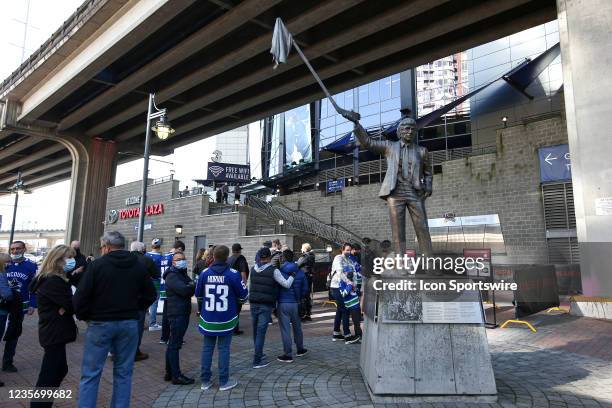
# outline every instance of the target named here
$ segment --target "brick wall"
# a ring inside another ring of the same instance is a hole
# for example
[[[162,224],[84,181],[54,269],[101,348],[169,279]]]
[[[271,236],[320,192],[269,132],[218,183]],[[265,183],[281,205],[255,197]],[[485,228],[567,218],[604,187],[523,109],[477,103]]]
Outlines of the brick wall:
[[[195,236],[206,236],[206,245],[215,244],[224,244],[231,248],[232,243],[238,242],[243,246],[243,253],[251,265],[255,254],[264,241],[278,238],[292,248],[294,244],[294,238],[292,234],[282,234],[259,236],[246,236],[247,216],[245,212],[236,212],[208,215],[208,196],[190,196],[179,198],[173,198],[179,189],[179,181],[176,180],[148,186],[147,201],[149,205],[157,203],[164,203],[164,214],[145,217],[145,224],[152,224],[151,230],[145,230],[144,241],[148,249],[153,238],[162,238],[162,251],[168,251],[172,246],[176,238],[175,225],[182,225],[183,229],[180,238],[186,245],[185,253],[191,267],[194,252]],[[135,182],[109,188],[106,207],[108,211],[112,209],[118,210],[128,208],[139,207],[139,205],[125,206],[126,198],[140,195],[141,183]],[[138,218],[130,218],[111,224],[105,225],[105,230],[115,230],[121,232],[126,238],[128,244],[137,239],[137,231],[135,227],[138,223]]]
[[[494,262],[529,263],[546,263],[547,254],[537,151],[538,147],[567,143],[565,118],[555,117],[536,122],[502,129],[497,132],[497,153],[444,162],[441,173],[434,176],[434,193],[426,203],[429,218],[439,218],[451,210],[457,216],[499,214],[506,247],[507,256],[494,256]],[[297,209],[299,204],[301,209],[327,223],[335,222],[360,235],[382,240],[392,238],[386,202],[378,197],[380,183],[347,187],[341,194],[324,197],[319,191],[302,192],[276,198],[290,208]],[[414,233],[409,216],[407,216],[407,242],[414,242]]]

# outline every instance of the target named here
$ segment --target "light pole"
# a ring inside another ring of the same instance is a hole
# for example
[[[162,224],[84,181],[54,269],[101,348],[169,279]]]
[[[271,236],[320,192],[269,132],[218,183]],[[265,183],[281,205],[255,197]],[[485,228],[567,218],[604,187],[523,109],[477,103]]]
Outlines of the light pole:
[[[149,99],[145,139],[144,161],[143,176],[141,194],[139,219],[138,228],[138,241],[143,242],[144,228],[144,224],[147,196],[148,168],[149,166],[150,142],[151,130],[155,132],[157,136],[160,140],[166,140],[175,131],[166,120],[166,109],[158,109],[155,103],[155,94],[149,93]],[[152,120],[158,118],[160,119],[155,124],[155,126],[151,126]]]
[[[14,203],[12,223],[9,238],[9,246],[13,242],[15,229],[17,211],[19,196],[23,194],[27,194],[31,193],[26,188],[21,177],[21,173],[19,170],[16,183],[8,189],[8,192],[15,195],[15,199]]]

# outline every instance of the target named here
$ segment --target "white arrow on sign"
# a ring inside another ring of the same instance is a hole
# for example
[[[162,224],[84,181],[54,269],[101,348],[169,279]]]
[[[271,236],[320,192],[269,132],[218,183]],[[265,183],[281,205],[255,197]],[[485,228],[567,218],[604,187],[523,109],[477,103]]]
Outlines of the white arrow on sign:
[[[551,153],[548,153],[545,159],[546,162],[550,165],[552,165],[552,162],[550,161],[558,159],[557,157],[551,157]]]

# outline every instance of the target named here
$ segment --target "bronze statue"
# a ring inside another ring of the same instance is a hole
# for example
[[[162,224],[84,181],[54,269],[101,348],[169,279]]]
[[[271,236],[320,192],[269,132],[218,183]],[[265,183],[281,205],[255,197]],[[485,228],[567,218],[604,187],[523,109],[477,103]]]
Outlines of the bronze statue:
[[[406,248],[406,207],[410,214],[417,238],[421,254],[425,256],[432,256],[432,246],[424,200],[432,194],[432,188],[433,174],[427,149],[415,143],[415,133],[416,123],[414,119],[406,116],[400,122],[397,128],[398,141],[379,140],[372,140],[359,122],[359,113],[351,111],[343,111],[342,115],[348,120],[353,122],[355,126],[354,131],[359,141],[360,145],[375,153],[384,155],[387,161],[387,169],[379,194],[380,198],[385,199],[388,205],[392,230],[392,237],[397,254],[404,255]]]

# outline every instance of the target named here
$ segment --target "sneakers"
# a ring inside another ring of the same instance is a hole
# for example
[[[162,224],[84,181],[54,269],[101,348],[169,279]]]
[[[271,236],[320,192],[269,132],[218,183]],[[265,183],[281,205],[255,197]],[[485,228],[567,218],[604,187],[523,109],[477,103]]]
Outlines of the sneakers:
[[[354,336],[350,336],[345,339],[345,344],[350,344],[359,343],[361,339],[361,336],[355,335]]]
[[[237,386],[238,384],[237,380],[231,379],[229,381],[223,385],[222,384],[219,388],[219,391],[224,391],[229,390]]]
[[[286,355],[282,355],[277,357],[277,360],[286,363],[291,363],[293,362],[293,358],[290,356]]]
[[[159,344],[166,344],[168,343],[167,340],[165,340],[161,339],[159,342]]]
[[[309,315],[304,316],[301,320],[304,321],[312,321],[312,317]]]
[[[203,383],[202,384],[200,388],[203,391],[210,389],[213,385],[212,381],[208,381]]]
[[[305,355],[309,352],[308,351],[307,349],[301,349],[296,352],[296,356],[300,357]]]
[[[18,369],[12,364],[14,363],[9,363],[4,365],[3,364],[2,371],[7,372],[13,372],[13,373],[18,371]]]
[[[332,341],[343,341],[345,340],[345,336],[338,333],[334,333],[332,339]]]
[[[269,361],[262,359],[260,363],[256,364],[253,365],[253,369],[258,369],[268,367],[266,366],[270,365],[270,361]]]
[[[162,330],[162,326],[156,323],[157,324],[151,325],[149,326],[148,330],[151,331],[158,331]]]
[[[187,377],[181,374],[179,377],[172,379],[172,384],[177,385],[187,385],[194,384],[194,379]]]

